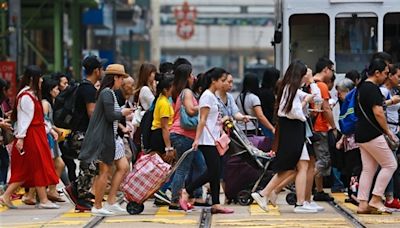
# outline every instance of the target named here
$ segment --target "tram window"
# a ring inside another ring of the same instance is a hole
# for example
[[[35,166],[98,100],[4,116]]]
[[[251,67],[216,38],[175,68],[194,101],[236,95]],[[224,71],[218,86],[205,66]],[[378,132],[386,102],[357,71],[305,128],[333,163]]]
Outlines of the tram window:
[[[383,50],[388,53],[392,55],[393,62],[395,63],[400,62],[400,13],[389,13],[385,15],[384,20],[384,26],[383,31],[384,29],[383,42]]]
[[[335,58],[336,64],[336,72],[343,73],[353,70],[362,71],[366,66],[368,64],[373,53],[377,51],[377,18],[375,14],[367,14],[363,15],[351,14],[340,14],[335,18],[336,24],[335,30],[336,34],[335,39],[336,54]]]
[[[319,57],[325,56],[329,56],[329,19],[328,15],[324,14],[309,14],[305,15],[304,14],[300,15],[292,15],[289,20],[290,30],[290,61],[297,59],[301,60],[313,69]]]

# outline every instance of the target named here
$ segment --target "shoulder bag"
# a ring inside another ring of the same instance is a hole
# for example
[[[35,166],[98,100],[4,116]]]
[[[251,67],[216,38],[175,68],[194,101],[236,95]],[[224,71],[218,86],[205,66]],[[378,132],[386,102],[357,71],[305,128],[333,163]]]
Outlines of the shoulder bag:
[[[180,125],[183,129],[190,130],[196,129],[196,128],[198,124],[198,117],[197,115],[191,116],[188,114],[184,105],[184,94],[185,90],[184,89],[181,93],[180,98],[181,103],[180,110]]]
[[[371,121],[368,116],[367,116],[360,103],[360,99],[358,94],[357,98],[358,100],[358,105],[360,109],[363,114],[363,115],[372,126],[377,130],[382,133],[389,147],[392,151],[397,151],[398,148],[400,144],[398,138],[397,141],[393,140],[387,135]]]
[[[221,157],[222,156],[223,156],[229,148],[229,144],[231,140],[230,139],[228,135],[223,131],[222,126],[220,128],[221,134],[219,138],[217,139],[215,139],[211,132],[207,126],[207,125],[205,126],[208,132],[211,136],[213,139],[215,143],[215,145]]]

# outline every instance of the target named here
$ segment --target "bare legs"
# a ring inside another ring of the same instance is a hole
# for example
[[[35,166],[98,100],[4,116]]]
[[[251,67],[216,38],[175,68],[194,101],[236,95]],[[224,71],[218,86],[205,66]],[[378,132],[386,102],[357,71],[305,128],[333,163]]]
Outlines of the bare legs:
[[[125,158],[127,157],[124,157],[120,159],[115,161],[116,169],[111,181],[111,186],[107,200],[110,205],[115,204],[117,192],[122,182],[126,175],[129,170],[129,164],[127,159]]]

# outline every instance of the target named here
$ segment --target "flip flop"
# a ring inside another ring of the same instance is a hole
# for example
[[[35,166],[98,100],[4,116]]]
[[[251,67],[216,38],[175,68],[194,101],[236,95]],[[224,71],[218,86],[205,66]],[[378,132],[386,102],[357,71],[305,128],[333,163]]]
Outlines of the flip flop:
[[[1,205],[9,208],[10,209],[17,209],[19,208],[15,206],[11,203],[6,203],[3,198],[3,196],[0,196],[0,203]]]

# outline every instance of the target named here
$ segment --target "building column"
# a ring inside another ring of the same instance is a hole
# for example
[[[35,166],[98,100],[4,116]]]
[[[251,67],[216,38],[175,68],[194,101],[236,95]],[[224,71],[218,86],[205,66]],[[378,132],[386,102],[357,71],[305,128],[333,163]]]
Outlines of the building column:
[[[54,52],[54,71],[63,71],[63,27],[62,29],[63,23],[63,5],[64,1],[62,0],[54,0]]]
[[[150,32],[150,36],[151,42],[150,41],[151,47],[151,62],[157,65],[158,67],[161,57],[161,48],[159,43],[160,29],[160,0],[153,0],[151,1],[152,21],[152,27]]]

